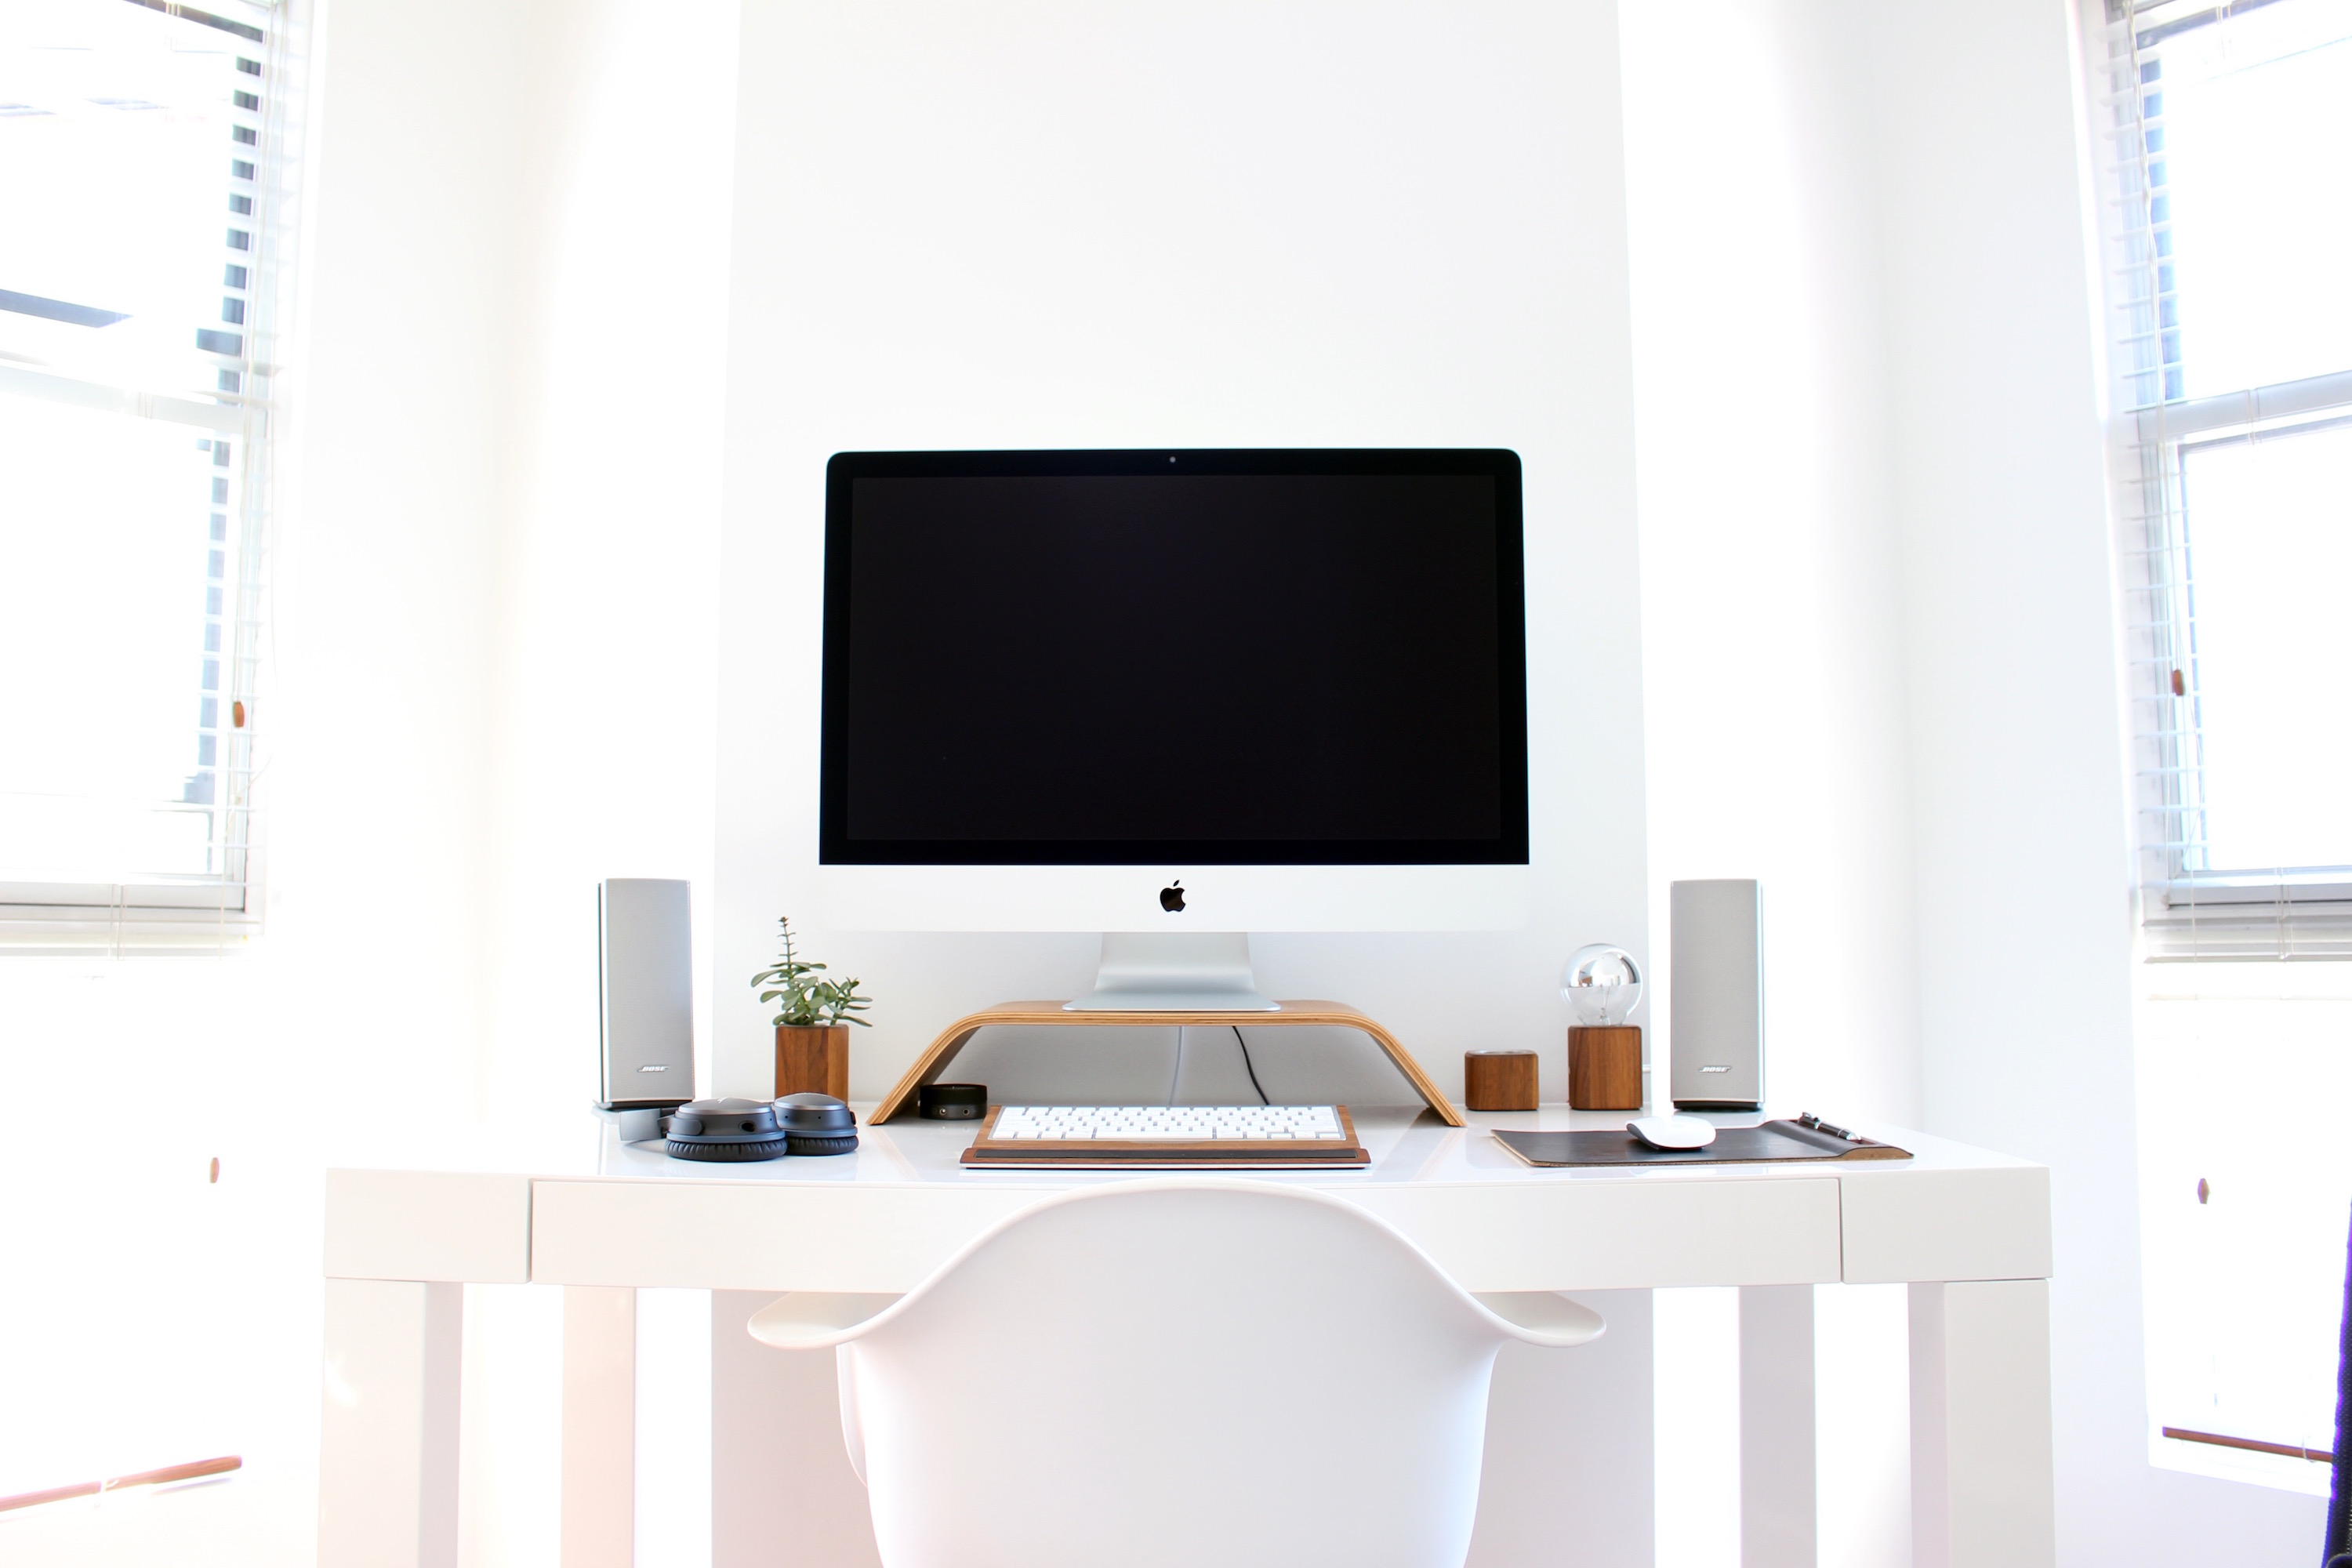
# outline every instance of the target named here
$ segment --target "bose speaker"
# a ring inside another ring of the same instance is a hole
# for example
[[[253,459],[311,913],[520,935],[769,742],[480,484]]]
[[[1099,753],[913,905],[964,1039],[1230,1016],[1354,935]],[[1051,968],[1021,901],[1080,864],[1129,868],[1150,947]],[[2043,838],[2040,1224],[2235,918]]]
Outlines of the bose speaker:
[[[1759,883],[1752,879],[1676,881],[1671,884],[1671,969],[1670,981],[1671,1098],[1679,1110],[1760,1110],[1764,1093],[1764,989]]]
[[[598,886],[601,1110],[673,1108],[693,1100],[692,985],[688,881],[612,878]]]

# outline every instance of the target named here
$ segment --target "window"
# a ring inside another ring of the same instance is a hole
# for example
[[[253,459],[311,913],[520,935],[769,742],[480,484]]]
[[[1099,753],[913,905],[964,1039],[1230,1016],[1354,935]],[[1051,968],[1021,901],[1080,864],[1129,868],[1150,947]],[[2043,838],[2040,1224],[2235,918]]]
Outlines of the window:
[[[273,409],[286,289],[288,67],[280,9],[243,0],[207,0],[207,11],[159,0],[18,0],[0,48],[0,657],[13,698],[0,756],[0,939],[78,948],[244,936],[258,916],[255,784]]]
[[[2114,459],[2140,873],[2139,1128],[2151,1458],[2158,1464],[2325,1494],[2333,1430],[2336,1361],[2352,1184],[2335,1127],[2296,1118],[2352,1090],[2352,0],[2116,0],[2092,49],[2094,112],[2105,146],[2107,280],[2114,318]]]
[[[2346,584],[2352,582],[2352,291],[2343,282],[2352,220],[2352,0],[2243,0],[2231,7],[2169,0],[2132,10],[2116,42],[2119,316],[2124,486],[2131,504],[2126,549],[2142,851],[2143,919],[2151,952],[2179,956],[2352,956],[2352,725],[2344,721],[2352,673]]]

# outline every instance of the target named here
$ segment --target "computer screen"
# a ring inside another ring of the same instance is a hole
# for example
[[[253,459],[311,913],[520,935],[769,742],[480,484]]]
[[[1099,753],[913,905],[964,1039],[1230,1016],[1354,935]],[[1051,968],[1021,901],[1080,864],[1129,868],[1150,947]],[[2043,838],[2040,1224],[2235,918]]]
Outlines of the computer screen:
[[[1162,450],[838,454],[828,466],[821,732],[820,860],[835,865],[1525,865],[1528,847],[1525,632],[1519,463],[1505,450]]]

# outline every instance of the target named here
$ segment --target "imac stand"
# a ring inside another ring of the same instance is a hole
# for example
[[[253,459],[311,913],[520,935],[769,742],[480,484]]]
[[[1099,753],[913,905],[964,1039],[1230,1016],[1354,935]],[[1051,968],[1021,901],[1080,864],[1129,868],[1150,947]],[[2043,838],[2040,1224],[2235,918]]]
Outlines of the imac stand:
[[[938,1036],[866,1118],[871,1125],[913,1112],[920,1086],[939,1081],[960,1051],[982,1028],[992,1026],[1037,1027],[1222,1026],[1237,1022],[1234,1009],[1185,1005],[1169,1008],[1125,1007],[1074,1010],[1058,1000],[1003,1003],[956,1020]],[[1467,1125],[1462,1111],[1452,1104],[1400,1039],[1377,1022],[1353,1007],[1329,1001],[1288,1000],[1250,1020],[1253,1030],[1278,1026],[1351,1028],[1368,1035],[1394,1065],[1440,1123],[1454,1128]]]
[[[1255,990],[1247,933],[1107,932],[1103,935],[1095,992],[1062,1005],[1072,1012],[1277,1012],[1282,1006]]]

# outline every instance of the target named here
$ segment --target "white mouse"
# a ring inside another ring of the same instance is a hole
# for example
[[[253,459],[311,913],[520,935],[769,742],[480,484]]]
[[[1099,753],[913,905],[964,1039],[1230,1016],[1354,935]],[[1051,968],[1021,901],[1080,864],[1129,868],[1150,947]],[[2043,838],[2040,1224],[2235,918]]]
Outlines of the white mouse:
[[[1707,1146],[1715,1140],[1717,1130],[1712,1123],[1697,1117],[1670,1115],[1640,1119],[1627,1123],[1627,1129],[1637,1140],[1654,1149],[1671,1151],[1693,1150]]]

